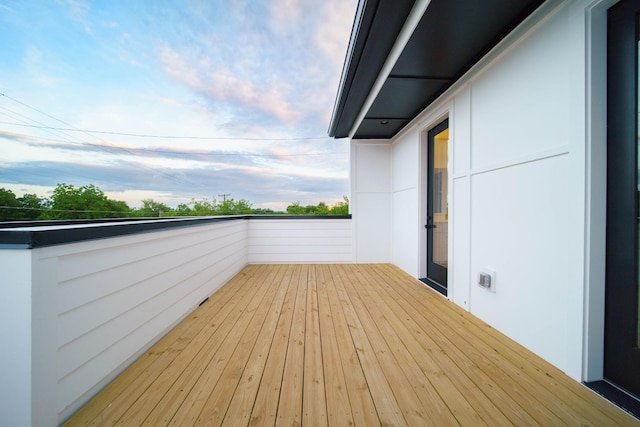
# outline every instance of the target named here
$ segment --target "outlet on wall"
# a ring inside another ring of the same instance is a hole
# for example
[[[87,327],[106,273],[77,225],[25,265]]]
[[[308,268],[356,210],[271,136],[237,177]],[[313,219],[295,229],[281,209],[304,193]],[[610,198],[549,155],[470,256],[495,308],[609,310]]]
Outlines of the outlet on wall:
[[[478,286],[491,292],[494,293],[496,292],[496,272],[492,270],[488,269],[484,269],[478,273],[478,280],[477,282]]]

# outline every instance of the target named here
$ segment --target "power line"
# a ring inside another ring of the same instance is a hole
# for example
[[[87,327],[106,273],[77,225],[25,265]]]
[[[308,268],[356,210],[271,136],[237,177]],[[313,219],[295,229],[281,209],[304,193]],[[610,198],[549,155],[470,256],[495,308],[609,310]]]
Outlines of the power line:
[[[211,140],[230,140],[253,141],[289,141],[312,140],[325,140],[330,138],[328,137],[281,137],[277,138],[259,137],[224,137],[214,136],[164,135],[142,134],[120,132],[82,129],[76,128],[66,128],[38,125],[22,124],[18,123],[4,122],[0,122],[1,124],[26,127],[50,130],[76,132],[102,134],[122,136],[126,136],[144,138],[171,139]]]
[[[99,149],[104,148],[109,149],[110,154],[116,151],[124,151],[130,154],[135,154],[132,152],[141,152],[159,154],[190,155],[207,156],[229,156],[258,157],[275,158],[284,157],[317,156],[344,155],[349,153],[345,151],[319,152],[293,153],[289,154],[261,154],[245,152],[229,152],[201,151],[139,147],[135,147],[109,144],[105,144],[83,141],[75,142],[67,140],[54,139],[50,138],[43,138],[33,135],[18,133],[10,133],[18,137],[33,138],[48,142],[59,142],[81,147],[86,146],[93,147]],[[65,148],[54,146],[50,148]],[[2,138],[3,134],[0,134],[0,138]],[[0,121],[0,124],[5,123]]]
[[[97,145],[97,147],[101,147],[105,152],[112,153],[113,147],[105,141],[86,131],[74,127],[70,124],[30,105],[14,98],[4,93],[0,93],[0,97],[4,97],[52,119],[58,122],[70,127],[71,130],[82,132],[93,138],[97,139],[104,144]],[[140,166],[153,172],[154,173],[163,175],[175,182],[186,184],[190,182],[198,187],[199,184],[189,180],[184,180],[170,174],[163,170],[157,170],[142,164]],[[120,148],[123,150],[127,151],[135,157],[135,154],[126,148]],[[70,143],[74,143],[71,141],[64,141]],[[30,126],[29,124],[24,126]]]

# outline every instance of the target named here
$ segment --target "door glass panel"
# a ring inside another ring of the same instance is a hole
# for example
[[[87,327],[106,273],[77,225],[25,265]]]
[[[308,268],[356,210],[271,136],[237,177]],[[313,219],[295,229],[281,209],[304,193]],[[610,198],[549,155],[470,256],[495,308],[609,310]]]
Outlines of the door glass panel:
[[[433,236],[433,262],[446,268],[448,265],[448,150],[449,130],[445,129],[434,137],[434,149],[433,153],[434,159],[434,174],[431,191],[433,192],[433,221],[434,225]]]
[[[637,165],[638,169],[640,166],[640,137],[638,133],[640,129],[640,103],[640,76],[636,75],[636,90],[638,91],[636,111],[636,143],[638,156]],[[638,288],[638,300],[636,306],[636,347],[640,347],[640,277],[637,284]],[[640,73],[640,16],[636,17],[637,22],[636,39],[638,70],[636,73]],[[638,196],[637,204],[640,203],[640,170],[638,170],[637,190],[637,198]],[[640,257],[640,250],[635,251]],[[640,239],[640,232],[637,232],[638,238]],[[640,217],[637,216],[637,221],[640,221]],[[640,231],[640,227],[636,229]],[[640,240],[638,244],[640,248]],[[638,264],[640,266],[640,259]],[[638,215],[639,211],[635,214]],[[640,276],[640,268],[639,271],[639,275]]]

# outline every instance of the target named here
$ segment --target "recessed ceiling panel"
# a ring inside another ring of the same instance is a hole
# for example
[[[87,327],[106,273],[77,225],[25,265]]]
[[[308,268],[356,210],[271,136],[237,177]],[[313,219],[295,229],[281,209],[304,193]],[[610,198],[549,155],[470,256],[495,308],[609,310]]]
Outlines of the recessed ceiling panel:
[[[451,82],[446,80],[433,80],[410,78],[388,78],[385,82],[377,97],[366,116],[368,118],[393,118],[410,119],[414,116],[416,111],[425,105],[425,102],[443,91]]]
[[[357,132],[354,136],[355,139],[365,139],[369,138],[376,139],[382,138],[385,139],[390,138],[394,135],[401,129],[408,124],[409,120],[393,119],[367,119],[365,118],[360,125]]]
[[[458,0],[432,0],[413,34],[391,72],[391,76],[424,76],[450,78],[458,78],[519,23],[536,7],[541,4],[542,0],[486,0],[480,1]]]

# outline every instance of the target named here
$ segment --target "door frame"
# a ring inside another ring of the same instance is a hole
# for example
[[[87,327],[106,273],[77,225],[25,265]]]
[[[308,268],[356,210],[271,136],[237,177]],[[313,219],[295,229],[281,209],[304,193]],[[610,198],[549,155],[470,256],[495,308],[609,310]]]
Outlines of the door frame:
[[[419,258],[419,277],[422,282],[434,288],[444,296],[448,298],[451,294],[451,290],[449,284],[449,277],[447,277],[445,292],[433,286],[427,278],[427,259],[428,255],[427,242],[427,233],[425,227],[427,223],[427,206],[429,186],[428,180],[429,168],[429,133],[443,123],[448,121],[449,137],[448,157],[451,161],[452,151],[453,131],[451,127],[452,120],[450,113],[451,105],[447,104],[428,119],[428,124],[420,129],[420,147],[419,151],[420,165],[420,179],[418,187],[419,195],[418,199],[420,212],[418,228],[420,245],[418,250]],[[450,190],[452,171],[450,170],[448,176],[448,187]],[[451,200],[449,200],[449,212],[453,209]],[[449,247],[451,244],[451,233],[449,233]],[[449,191],[449,196],[451,195],[451,191]]]
[[[640,14],[640,0],[624,0],[615,6],[614,15],[609,15],[609,24],[615,19],[615,25],[608,24],[607,43],[608,47],[607,68],[608,72],[607,89],[607,163],[607,225],[606,248],[605,321],[604,379],[640,396],[640,378],[629,374],[630,366],[640,369],[640,350],[637,345],[638,309],[638,255],[640,251],[638,243],[638,165],[638,50],[638,21]]]

